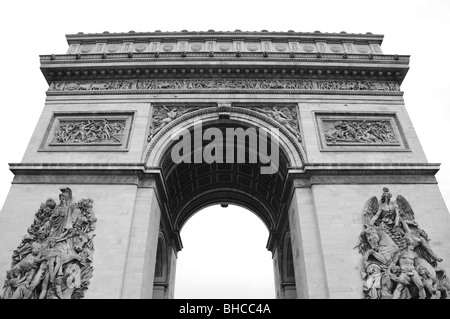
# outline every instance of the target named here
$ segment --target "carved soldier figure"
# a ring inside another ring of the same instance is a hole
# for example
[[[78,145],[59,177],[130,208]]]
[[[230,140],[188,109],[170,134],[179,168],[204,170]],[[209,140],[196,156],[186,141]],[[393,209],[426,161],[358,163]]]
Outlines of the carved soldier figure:
[[[109,140],[111,139],[111,135],[112,129],[107,120],[105,119],[103,119],[103,130],[102,138],[105,140]]]
[[[431,248],[428,244],[426,235],[423,230],[421,230],[416,222],[406,221],[408,220],[402,220],[402,225],[406,232],[404,236],[405,239],[408,239],[411,245],[414,246],[416,252],[418,252],[420,257],[426,260],[430,265],[437,266],[437,262],[443,261],[443,259],[437,256],[437,255]],[[420,235],[417,235],[411,231],[410,226],[407,224],[414,225],[417,229],[417,233]]]
[[[390,273],[391,268],[398,263],[401,270],[401,274],[399,276],[399,281],[396,288],[393,293],[392,299],[400,299],[400,296],[403,289],[408,283],[412,283],[418,288],[419,292],[419,299],[425,299],[426,295],[424,288],[423,282],[416,269],[416,266],[418,266],[418,260],[419,256],[417,254],[414,250],[415,246],[409,238],[405,238],[407,244],[407,248],[403,250],[399,251],[399,253],[394,256],[393,260],[389,266],[386,272]]]
[[[73,129],[70,133],[70,140],[76,142],[81,142],[85,141],[86,137],[86,131],[85,131],[89,124],[85,124],[85,122],[81,122],[81,123],[74,124]]]
[[[370,299],[380,299],[381,281],[383,274],[382,274],[380,266],[374,263],[372,263],[367,266],[366,271],[366,275],[363,289],[364,291]]]
[[[68,287],[64,290],[63,295],[64,299],[70,299],[70,298],[72,294],[75,289],[80,287],[81,285],[81,270],[78,264],[74,263],[73,263],[69,265],[68,264],[66,271],[66,287]]]
[[[88,120],[88,124],[85,125],[83,129],[83,130],[85,133],[83,142],[89,142],[98,138],[100,136],[98,136],[101,132],[101,128],[93,121],[92,120]]]
[[[34,272],[30,271],[25,267],[18,267],[13,269],[8,273],[6,283],[6,288],[3,294],[0,299],[23,299],[26,294],[30,289],[29,284],[34,275]]]
[[[48,247],[44,253],[44,257],[47,262],[48,270],[45,275],[43,279],[41,295],[43,300],[46,294],[49,282],[51,285],[59,299],[63,299],[62,290],[62,279],[63,275],[62,266],[62,252],[60,247],[56,247],[57,243],[57,238],[51,237],[48,240]]]
[[[411,279],[408,277],[402,276],[402,271],[400,267],[398,266],[393,266],[392,272],[388,273],[390,278],[393,282],[397,283],[396,289],[398,289],[396,299],[410,299],[411,295],[407,287],[411,284]],[[392,299],[392,294],[391,294],[389,299]],[[401,286],[397,285],[401,283]]]
[[[59,195],[60,203],[55,209],[52,213],[49,220],[50,232],[49,237],[61,237],[66,234],[69,229],[72,228],[73,221],[78,213],[77,209],[75,205],[71,205],[72,196],[72,192],[70,188],[61,188],[61,194]]]
[[[426,289],[430,293],[431,297],[430,299],[437,299],[440,297],[440,293],[437,289],[437,287],[438,279],[426,269],[426,267],[419,265],[417,269],[418,273],[422,280],[423,284]]]

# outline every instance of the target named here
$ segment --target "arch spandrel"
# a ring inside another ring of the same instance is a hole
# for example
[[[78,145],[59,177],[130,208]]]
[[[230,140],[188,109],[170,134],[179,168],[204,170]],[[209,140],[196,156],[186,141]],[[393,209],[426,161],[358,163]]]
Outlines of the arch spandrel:
[[[209,106],[198,109],[173,120],[157,133],[149,142],[144,152],[143,161],[147,167],[161,167],[162,159],[163,155],[171,145],[171,136],[173,132],[180,131],[184,129],[192,130],[195,124],[200,122],[204,125],[208,125],[214,122],[220,123],[221,119],[218,107],[213,107]],[[269,130],[273,128],[279,129],[279,145],[282,152],[286,155],[289,160],[289,167],[302,168],[307,161],[306,154],[300,141],[281,124],[267,116],[253,110],[242,107],[231,107],[229,115],[229,120],[238,123],[242,123],[243,126],[248,127],[265,128]]]

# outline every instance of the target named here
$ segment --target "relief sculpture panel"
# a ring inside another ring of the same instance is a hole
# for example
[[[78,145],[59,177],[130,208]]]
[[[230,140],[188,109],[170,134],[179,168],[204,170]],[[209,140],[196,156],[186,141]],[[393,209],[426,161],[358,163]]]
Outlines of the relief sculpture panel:
[[[152,119],[151,124],[149,128],[149,133],[147,137],[147,141],[150,142],[155,135],[160,131],[167,125],[172,122],[176,119],[185,114],[200,109],[197,107],[186,107],[182,106],[172,107],[168,108],[167,106],[163,105],[161,106],[155,106],[153,110]]]
[[[122,144],[125,131],[126,121],[125,119],[119,120],[106,120],[108,119],[95,120],[87,119],[87,121],[79,120],[68,120],[60,121],[54,135],[51,145],[56,144],[80,144],[84,143],[89,144]]]
[[[257,108],[252,109],[271,118],[277,122],[290,132],[300,142],[302,141],[297,111],[295,107],[288,107],[275,106],[271,107]]]
[[[359,113],[345,112],[341,113],[335,112],[331,113],[323,112],[315,112],[316,124],[317,132],[320,143],[320,147],[322,151],[409,151],[408,143],[395,113]]]
[[[398,140],[393,130],[392,125],[389,120],[370,121],[362,120],[347,121],[323,120],[323,125],[327,144],[361,144],[389,144],[398,143]]]
[[[40,151],[100,151],[104,150],[111,151],[123,151],[127,150],[133,119],[133,113],[107,113],[103,114],[97,113],[57,113],[52,117],[41,145]]]

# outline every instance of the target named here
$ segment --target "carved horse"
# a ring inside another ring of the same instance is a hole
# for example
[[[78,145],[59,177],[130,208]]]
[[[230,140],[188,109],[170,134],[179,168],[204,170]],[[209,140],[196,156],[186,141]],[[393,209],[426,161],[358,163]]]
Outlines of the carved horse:
[[[383,265],[387,266],[399,248],[388,234],[383,229],[373,226],[367,226],[362,235],[366,240],[370,247],[364,254],[364,258],[367,262],[370,256],[371,256],[381,263]]]

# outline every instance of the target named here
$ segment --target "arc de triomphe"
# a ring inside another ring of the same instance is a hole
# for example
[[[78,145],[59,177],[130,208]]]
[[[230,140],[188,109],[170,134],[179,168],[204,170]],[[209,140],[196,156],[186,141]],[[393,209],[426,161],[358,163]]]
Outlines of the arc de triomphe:
[[[66,35],[69,46],[66,54],[40,56],[41,70],[49,85],[45,105],[21,163],[9,164],[14,178],[0,217],[0,282],[6,280],[2,298],[173,298],[177,255],[182,248],[180,230],[188,219],[199,210],[212,204],[231,203],[245,207],[261,218],[270,232],[266,247],[273,253],[276,298],[446,298],[449,286],[445,270],[450,268],[450,217],[435,178],[440,164],[428,163],[405,107],[401,85],[409,67],[409,56],[383,54],[381,47],[383,36],[371,34],[276,32],[137,32]],[[186,153],[194,159],[174,162],[173,149],[180,140],[173,137],[174,132],[186,132],[182,139],[195,146]],[[246,133],[243,145],[219,151],[224,144],[215,143],[229,131]],[[267,145],[278,141],[277,155],[268,151],[255,162],[250,161],[254,144]],[[263,168],[276,162],[275,171],[265,175]],[[246,161],[235,161],[237,154],[246,154]],[[420,261],[410,268],[409,259]],[[253,141],[250,129],[259,134]]]

